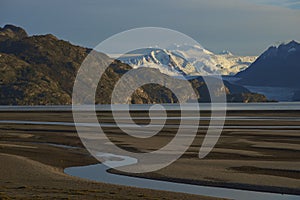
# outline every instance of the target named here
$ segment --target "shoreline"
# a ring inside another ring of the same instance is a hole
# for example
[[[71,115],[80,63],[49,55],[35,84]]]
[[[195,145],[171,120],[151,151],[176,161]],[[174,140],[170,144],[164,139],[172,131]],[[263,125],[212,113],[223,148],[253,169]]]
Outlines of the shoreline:
[[[68,175],[63,172],[63,168],[59,168],[49,165],[21,156],[10,154],[0,153],[0,159],[6,163],[6,165],[0,165],[0,170],[6,171],[7,175],[0,173],[0,198],[7,199],[13,198],[14,199],[30,199],[34,198],[51,199],[77,198],[90,199],[98,199],[109,200],[113,198],[116,199],[123,199],[122,197],[126,196],[131,199],[136,200],[142,198],[153,199],[162,199],[160,198],[181,200],[182,199],[190,199],[195,200],[199,199],[206,200],[220,200],[223,198],[217,198],[198,195],[193,195],[189,194],[155,190],[139,188],[134,187],[103,183],[89,180]],[[17,169],[21,167],[21,172]],[[9,176],[12,172],[14,175]]]
[[[292,126],[290,129],[252,129],[225,128],[214,150],[203,161],[198,158],[199,147],[201,146],[206,130],[200,129],[193,143],[184,155],[170,166],[151,174],[142,174],[143,178],[217,187],[236,189],[241,188],[245,190],[271,192],[279,194],[283,193],[300,195],[299,189],[300,185],[299,175],[300,163],[300,138],[299,129],[293,128],[299,125],[299,121],[293,119],[300,118],[300,111],[230,111],[227,116],[244,116],[289,118],[281,121],[276,120],[260,121],[255,119],[248,121],[235,119],[226,121],[225,125],[247,126],[270,125]],[[27,124],[8,124],[2,123],[0,127],[1,136],[0,153],[21,156],[62,170],[72,166],[84,166],[99,163],[87,152],[77,134],[75,126]],[[129,151],[138,152],[151,151],[164,145],[174,134],[175,129],[165,128],[162,133],[146,142],[150,145],[146,147],[140,140],[129,138],[117,129],[109,128],[107,133],[112,141]],[[2,111],[0,120],[15,120],[42,121],[72,122],[72,112],[46,111],[17,112]],[[62,193],[68,193],[63,189],[65,184],[71,189],[74,185],[64,182],[55,185],[50,175],[48,180],[39,175],[33,180],[36,184],[25,187],[24,192],[30,194],[33,187],[39,195],[53,191],[48,186],[61,188]],[[23,174],[33,171],[27,166],[25,172],[14,179],[14,183],[9,183],[7,187],[6,180],[11,178],[0,172],[0,190],[6,192],[11,196],[20,195],[21,189],[15,191],[15,188],[32,184],[25,180],[27,175]],[[82,183],[76,183],[75,187],[84,194],[84,190],[90,190]],[[142,117],[139,122],[144,123],[148,121],[143,119],[146,112],[138,111],[132,115]],[[110,122],[110,113],[104,112],[101,116],[105,122]],[[6,170],[18,171],[18,165]],[[175,111],[170,114],[175,117],[179,114]],[[103,183],[99,183],[92,187],[98,188]],[[146,194],[148,190],[136,189]],[[44,188],[40,188],[41,183],[45,184]],[[105,192],[105,196],[112,195]],[[68,146],[78,148],[66,148]],[[177,122],[171,120],[170,123]]]
[[[192,185],[203,186],[222,188],[230,189],[247,191],[260,192],[277,194],[288,195],[300,195],[300,189],[296,190],[296,189],[267,186],[257,185],[251,185],[236,183],[215,183],[206,181],[196,180],[192,180],[176,178],[164,177],[157,177],[145,174],[138,175],[125,173],[112,169],[108,169],[107,172],[108,173],[125,176],[131,177],[135,177],[140,178],[152,180],[165,181],[175,183],[180,183]]]

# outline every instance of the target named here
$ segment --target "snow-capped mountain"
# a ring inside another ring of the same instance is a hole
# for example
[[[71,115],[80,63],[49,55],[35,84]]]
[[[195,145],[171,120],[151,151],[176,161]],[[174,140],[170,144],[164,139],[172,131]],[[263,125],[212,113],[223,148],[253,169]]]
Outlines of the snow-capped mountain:
[[[164,50],[155,48],[148,48],[144,49],[141,49],[133,51],[128,54],[124,55],[118,59],[127,64],[128,64],[134,68],[141,67],[147,67],[156,68],[160,70],[161,72],[172,76],[181,75],[187,75],[198,74],[198,72],[196,68],[189,62],[184,58],[168,50]]]
[[[252,63],[256,60],[257,56],[236,56],[228,51],[223,51],[219,54],[215,54],[199,46],[181,45],[174,45],[168,49],[184,57],[196,67],[201,73],[208,74],[216,74],[229,75],[233,75],[245,69]]]
[[[203,48],[203,47],[194,45],[194,46],[183,44],[185,45],[173,45],[165,49],[150,48],[137,50],[130,53],[119,58],[121,61],[130,65],[134,68],[141,67],[150,67],[159,69],[163,73],[173,76],[179,75],[186,75],[190,76],[201,75],[211,75],[216,74],[229,75],[233,75],[245,69],[258,58],[254,56],[236,56],[227,51],[224,51],[219,54],[215,54]]]

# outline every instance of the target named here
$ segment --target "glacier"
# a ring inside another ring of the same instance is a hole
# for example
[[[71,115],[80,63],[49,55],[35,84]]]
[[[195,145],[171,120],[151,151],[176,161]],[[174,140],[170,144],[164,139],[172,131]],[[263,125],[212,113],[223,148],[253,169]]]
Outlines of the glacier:
[[[131,52],[127,54],[123,55],[118,58],[121,62],[128,64],[134,68],[143,67],[147,67],[159,69],[161,73],[163,73],[172,76],[184,75],[185,76],[194,76],[217,75],[234,75],[239,72],[245,70],[252,63],[257,59],[257,56],[238,56],[234,55],[228,51],[222,51],[221,53],[217,54],[207,50],[201,46],[195,45],[182,44],[182,45],[175,44],[170,46],[166,49],[150,48],[139,49]]]

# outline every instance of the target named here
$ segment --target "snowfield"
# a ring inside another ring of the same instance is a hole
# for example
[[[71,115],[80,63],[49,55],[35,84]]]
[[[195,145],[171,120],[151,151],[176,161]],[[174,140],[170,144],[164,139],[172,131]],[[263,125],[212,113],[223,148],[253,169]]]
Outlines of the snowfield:
[[[200,46],[194,46],[183,44],[185,45],[173,45],[166,49],[149,48],[137,50],[129,53],[118,58],[121,61],[128,64],[134,68],[142,67],[146,67],[157,68],[163,73],[173,76],[182,75],[192,76],[207,75],[234,75],[239,72],[247,68],[250,64],[254,62],[257,58],[256,56],[236,56],[227,51],[224,51],[219,54],[215,54],[207,50]]]

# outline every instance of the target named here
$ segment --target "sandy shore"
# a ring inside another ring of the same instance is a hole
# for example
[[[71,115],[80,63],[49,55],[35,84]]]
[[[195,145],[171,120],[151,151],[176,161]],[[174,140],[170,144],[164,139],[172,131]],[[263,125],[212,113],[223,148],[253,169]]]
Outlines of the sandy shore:
[[[0,124],[0,136],[1,140],[0,145],[0,158],[1,162],[0,167],[0,199],[95,199],[189,199],[201,199],[208,200],[217,198],[202,197],[194,195],[183,194],[151,190],[99,183],[94,182],[69,176],[63,173],[63,169],[67,167],[92,164],[97,163],[81,146],[80,140],[74,131],[74,127],[57,127],[16,125]],[[70,145],[78,148],[64,148],[53,144],[59,144]]]
[[[300,195],[300,129],[292,126],[298,126],[300,121],[286,120],[269,120],[265,121],[261,120],[227,120],[221,136],[217,144],[211,153],[205,159],[199,160],[198,153],[203,141],[203,138],[206,133],[206,129],[201,129],[193,143],[186,153],[178,160],[171,165],[161,170],[152,173],[142,174],[127,174],[127,175],[165,180],[169,181],[230,188],[278,193],[293,194]],[[135,148],[143,152],[151,151],[166,144],[170,139],[171,131],[165,130],[166,132],[159,137],[150,139],[147,144],[151,143],[145,148],[143,143],[133,140],[129,140],[126,136],[116,134],[113,138],[119,142],[121,146],[131,149]],[[230,112],[228,116],[273,117],[292,118],[296,118],[300,119],[300,112],[294,111],[286,111],[276,112],[272,111],[236,112]],[[272,128],[259,128],[256,126],[275,126]],[[115,170],[111,170],[111,172],[125,174]],[[228,128],[225,126],[238,126],[235,128]],[[243,126],[249,126],[252,128],[238,128]],[[278,128],[278,126],[286,126],[289,128]]]
[[[224,129],[222,136],[212,153],[202,161],[197,156],[205,133],[205,129],[200,130],[193,144],[183,157],[171,165],[157,172],[138,175],[143,177],[197,184],[254,190],[294,194],[300,195],[300,153],[299,149],[300,143],[300,130],[294,128],[288,129],[264,129],[254,128],[258,125],[285,125],[290,126],[299,125],[299,121],[251,121],[227,120],[225,125],[254,126],[249,129]],[[69,126],[39,125],[26,125],[0,124],[0,157],[1,161],[0,186],[0,197],[39,198],[63,198],[72,197],[88,199],[100,198],[105,199],[190,199],[211,199],[197,196],[125,187],[92,182],[68,176],[63,173],[63,169],[67,167],[85,165],[97,163],[87,152],[83,147],[76,133],[75,127]],[[174,129],[165,129],[156,137],[149,139],[147,147],[138,139],[133,139],[121,133],[119,129],[110,128],[106,130],[109,137],[121,147],[131,151],[138,152],[152,151],[164,145],[171,140],[174,134]],[[67,122],[72,122],[72,115],[68,112],[1,112],[0,120],[62,121]],[[294,111],[286,111],[276,112],[268,111],[266,112],[231,112],[228,116],[263,116],[300,117],[300,112]],[[111,122],[109,113],[99,114],[102,121]],[[77,148],[65,148],[54,144],[73,146]],[[145,114],[140,112],[133,115],[142,116]],[[144,123],[148,120],[140,120],[139,123]],[[179,115],[175,111],[172,116]],[[203,114],[209,116],[209,112]]]
[[[40,163],[20,156],[5,154],[0,154],[1,163],[0,168],[1,173],[0,174],[0,199],[7,199],[14,198],[21,199],[80,199],[78,198],[87,199],[163,199],[161,198],[170,199],[212,199],[214,198],[209,198],[183,194],[179,194],[166,192],[140,189],[100,183],[97,183],[69,176],[64,174],[61,169]]]

